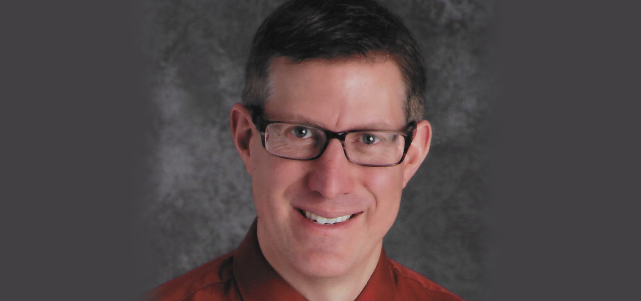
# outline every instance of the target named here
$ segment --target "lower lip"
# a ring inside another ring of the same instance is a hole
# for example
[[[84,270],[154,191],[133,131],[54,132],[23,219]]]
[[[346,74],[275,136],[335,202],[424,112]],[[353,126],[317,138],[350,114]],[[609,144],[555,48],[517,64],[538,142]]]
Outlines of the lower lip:
[[[294,208],[298,217],[305,226],[320,230],[329,230],[327,231],[342,229],[352,224],[354,220],[360,216],[360,213],[355,214],[354,216],[347,220],[339,223],[329,224],[319,224],[312,220],[308,219],[301,214],[300,209]]]

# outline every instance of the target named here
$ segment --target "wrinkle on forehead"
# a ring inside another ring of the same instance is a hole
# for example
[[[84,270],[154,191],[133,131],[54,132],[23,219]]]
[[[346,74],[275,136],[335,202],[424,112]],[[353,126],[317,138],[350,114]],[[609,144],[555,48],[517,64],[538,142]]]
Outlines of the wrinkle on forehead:
[[[297,63],[286,57],[281,57],[274,59],[270,66],[269,78],[270,94],[269,103],[278,93],[279,97],[288,96],[292,94],[307,95],[317,103],[322,102],[326,99],[342,99],[346,100],[340,108],[329,106],[326,110],[320,109],[326,113],[322,117],[316,118],[320,112],[306,113],[279,108],[271,111],[272,115],[265,115],[266,118],[275,120],[310,124],[337,131],[360,129],[375,129],[396,130],[405,125],[405,115],[406,91],[402,73],[398,64],[394,61],[390,62],[396,70],[379,68],[390,68],[383,65],[390,60],[390,56],[360,56],[328,60],[324,59],[312,59]],[[386,106],[391,106],[387,110],[395,111],[400,110],[401,120],[387,120],[390,118],[376,118],[374,113],[368,115],[368,112],[376,112],[376,99],[391,99],[392,103],[385,101],[379,104]],[[296,107],[297,101],[291,97],[284,97],[285,104],[278,101],[283,105]],[[360,124],[354,117],[367,116]],[[384,94],[371,94],[379,91]],[[296,68],[296,66],[305,66],[305,68]]]
[[[373,51],[363,55],[354,55],[346,57],[330,58],[329,59],[323,58],[313,58],[300,61],[284,56],[273,58],[268,65],[267,71],[266,92],[266,96],[265,101],[269,100],[273,95],[273,87],[274,83],[273,70],[273,66],[278,64],[289,65],[293,65],[310,62],[333,65],[338,65],[353,62],[360,62],[372,66],[378,63],[384,63],[391,59],[396,64],[400,72],[401,65],[395,57],[386,52],[380,51]],[[405,78],[403,78],[403,84],[404,92],[403,99],[407,99],[407,84]]]

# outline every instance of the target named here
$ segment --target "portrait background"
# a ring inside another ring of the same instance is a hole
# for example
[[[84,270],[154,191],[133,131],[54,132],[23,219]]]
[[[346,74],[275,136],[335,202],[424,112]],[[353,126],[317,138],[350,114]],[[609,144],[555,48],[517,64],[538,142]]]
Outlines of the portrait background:
[[[178,1],[160,0],[146,2],[144,49],[151,67],[149,76],[151,129],[147,134],[149,145],[144,198],[140,205],[142,232],[141,238],[145,251],[139,260],[141,290],[150,289],[235,248],[241,241],[255,216],[251,194],[250,179],[232,143],[229,126],[229,112],[232,105],[240,101],[245,64],[254,32],[262,21],[283,0],[253,1],[214,0],[208,1]],[[490,300],[493,292],[488,285],[488,270],[490,263],[488,255],[488,130],[493,96],[490,90],[490,43],[493,8],[491,1],[437,1],[398,0],[380,1],[401,17],[420,44],[428,73],[428,87],[424,117],[432,123],[434,134],[430,151],[425,161],[404,191],[398,218],[383,243],[389,257],[433,280],[467,300],[473,301]]]

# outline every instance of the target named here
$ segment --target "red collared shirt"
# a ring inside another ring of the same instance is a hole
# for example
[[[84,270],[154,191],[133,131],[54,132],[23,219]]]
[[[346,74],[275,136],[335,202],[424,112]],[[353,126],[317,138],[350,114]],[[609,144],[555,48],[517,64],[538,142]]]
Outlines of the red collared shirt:
[[[208,301],[229,300],[260,301],[305,301],[306,299],[280,277],[265,259],[259,247],[256,232],[256,222],[255,220],[245,238],[237,249],[200,266],[181,276],[165,283],[150,292],[150,300],[169,301]],[[373,300],[396,301],[415,300],[454,301],[464,300],[442,287],[411,270],[387,258],[383,249],[376,268],[368,283],[355,301]]]

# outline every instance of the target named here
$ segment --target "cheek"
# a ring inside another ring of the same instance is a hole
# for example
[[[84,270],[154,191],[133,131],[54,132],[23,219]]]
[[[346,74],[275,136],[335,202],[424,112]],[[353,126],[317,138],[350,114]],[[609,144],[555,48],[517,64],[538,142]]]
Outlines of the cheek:
[[[369,172],[366,177],[364,183],[367,190],[371,193],[375,200],[372,216],[376,222],[375,226],[385,232],[389,229],[394,222],[399,209],[403,185],[403,171],[393,166],[394,170],[381,170],[374,172]]]
[[[287,214],[287,210],[288,206],[286,198],[284,196],[287,189],[295,184],[297,179],[301,178],[301,169],[294,166],[296,162],[279,158],[271,155],[263,149],[253,149],[257,151],[252,156],[252,189],[255,205],[258,212],[272,212],[276,214]],[[259,143],[258,147],[263,148]]]
[[[374,196],[379,201],[383,201],[387,203],[396,200],[397,203],[399,201],[403,186],[403,170],[397,166],[395,167],[391,167],[377,168],[364,174],[362,178],[364,185]]]
[[[272,210],[273,202],[269,202],[273,193],[270,188],[274,187],[273,182],[273,177],[270,177],[270,173],[271,168],[269,164],[269,154],[267,154],[258,140],[253,140],[250,145],[251,151],[251,177],[253,198],[257,213],[259,217],[265,214],[269,215],[268,212]]]
[[[364,184],[366,189],[374,197],[374,202],[367,215],[367,224],[369,230],[367,236],[369,240],[376,242],[381,241],[395,222],[400,205],[400,201],[403,181],[402,170],[397,170],[394,166],[392,170],[384,170],[385,168],[367,173]]]

